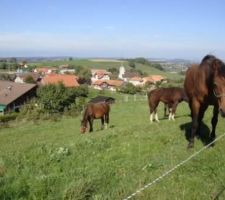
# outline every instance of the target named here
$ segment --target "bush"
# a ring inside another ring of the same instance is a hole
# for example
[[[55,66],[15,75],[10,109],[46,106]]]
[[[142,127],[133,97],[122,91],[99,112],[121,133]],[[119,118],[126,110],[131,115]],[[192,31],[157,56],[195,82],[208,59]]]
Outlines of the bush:
[[[60,83],[56,85],[51,84],[44,86],[38,89],[37,94],[38,100],[42,107],[46,112],[53,113],[60,113],[64,111],[69,109],[72,104],[75,103],[75,99],[78,97],[82,96],[83,97],[87,96],[88,92],[88,88],[86,86],[82,86],[75,88],[67,88],[61,83]]]
[[[9,114],[1,116],[0,117],[0,123],[7,123],[8,122],[16,119],[18,115],[17,113],[11,113],[13,114]]]
[[[132,94],[140,93],[142,90],[140,87],[135,87],[132,83],[128,83],[124,85],[120,90],[121,93]]]

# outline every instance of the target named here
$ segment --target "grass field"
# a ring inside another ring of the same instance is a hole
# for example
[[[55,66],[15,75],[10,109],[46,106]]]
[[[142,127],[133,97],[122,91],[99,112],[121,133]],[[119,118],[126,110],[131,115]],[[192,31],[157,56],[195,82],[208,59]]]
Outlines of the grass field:
[[[93,133],[79,134],[79,128],[81,116],[76,118],[65,117],[58,121],[41,121],[36,123],[28,122],[17,122],[12,124],[7,128],[0,128],[0,199],[79,199],[112,200],[125,198],[162,174],[203,147],[202,141],[196,139],[194,148],[187,151],[187,141],[185,137],[185,131],[180,129],[190,123],[189,110],[186,103],[181,103],[178,107],[175,121],[169,121],[163,118],[163,106],[160,104],[159,111],[160,123],[150,123],[147,101],[135,101],[131,100],[123,104],[119,101],[111,107],[110,120],[110,128],[106,130],[100,130],[100,122],[95,120]],[[132,198],[145,200],[154,199],[162,200],[175,199],[225,199],[225,157],[224,150],[225,138],[218,141],[214,147],[207,149],[179,168],[159,182]],[[223,119],[219,118],[217,130],[217,137],[224,133],[225,125]],[[207,126],[211,129],[210,120],[212,109],[209,109],[205,115],[204,122],[206,126],[204,130],[207,131]]]

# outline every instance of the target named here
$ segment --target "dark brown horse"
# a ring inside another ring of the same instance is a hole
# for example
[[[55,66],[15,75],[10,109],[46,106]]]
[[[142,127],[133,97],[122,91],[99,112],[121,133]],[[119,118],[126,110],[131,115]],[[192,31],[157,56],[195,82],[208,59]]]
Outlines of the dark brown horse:
[[[210,141],[214,141],[215,137],[216,137],[215,133],[216,127],[218,120],[218,113],[220,112],[222,117],[225,117],[225,64],[220,60],[214,56],[210,55],[206,55],[203,59],[199,65],[194,65],[187,70],[184,85],[185,90],[187,95],[189,99],[189,106],[191,110],[192,124],[191,134],[189,141],[188,148],[194,147],[194,136],[199,135],[200,127],[205,112],[209,105],[213,105],[214,107],[213,112],[213,116],[211,122],[212,126],[212,130],[210,136]]]
[[[81,130],[80,128],[81,133],[85,133],[87,128],[88,122],[89,124],[89,132],[92,132],[93,130],[93,120],[96,119],[101,119],[102,129],[104,128],[104,124],[106,129],[109,122],[109,117],[110,107],[108,103],[101,102],[99,103],[91,103],[87,104],[87,105],[84,112],[83,118],[81,122]]]
[[[148,93],[148,100],[150,111],[150,119],[151,123],[154,119],[152,118],[156,118],[155,119],[158,123],[159,121],[157,113],[157,107],[159,103],[159,102],[163,102],[165,104],[164,113],[164,117],[166,114],[166,110],[168,106],[169,112],[169,120],[174,120],[174,118],[177,106],[180,102],[186,100],[187,102],[187,98],[186,96],[183,88],[175,87],[171,87],[169,88],[158,88],[153,90]]]

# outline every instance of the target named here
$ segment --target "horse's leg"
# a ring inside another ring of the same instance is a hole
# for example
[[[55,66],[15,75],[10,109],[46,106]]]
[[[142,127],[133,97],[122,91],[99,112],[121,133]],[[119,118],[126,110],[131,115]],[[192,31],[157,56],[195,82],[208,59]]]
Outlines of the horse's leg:
[[[155,110],[152,105],[151,107],[150,105],[150,118],[149,118],[151,123],[152,121],[153,123],[154,116],[154,111],[155,113],[154,109]]]
[[[179,102],[175,102],[172,107],[171,114],[171,119],[174,120],[175,120],[175,115],[177,106]]]
[[[198,117],[198,125],[199,123],[198,128],[196,132],[196,136],[199,137],[200,135],[200,129],[202,120],[204,116],[204,114],[206,110],[208,107],[208,105],[204,105],[200,107],[200,109]]]
[[[168,119],[171,120],[172,118],[172,109],[169,105],[168,111],[169,109],[169,115]]]
[[[108,128],[109,120],[109,114],[108,112],[105,116],[105,120],[106,124],[105,122],[105,128],[107,129]]]
[[[157,111],[157,110],[156,108],[154,114],[155,112],[155,116],[153,117],[155,117],[155,121],[158,122],[159,122]]]
[[[166,116],[167,112],[167,108],[168,106],[165,102],[164,105],[164,118],[166,118],[167,114]]]
[[[101,129],[104,129],[104,117],[105,116],[101,117]]]
[[[93,130],[93,118],[91,117],[88,118],[90,128],[89,131],[90,132],[94,131]]]
[[[210,138],[211,142],[215,140],[216,134],[215,133],[216,127],[218,120],[218,112],[219,114],[218,106],[214,106],[213,112],[213,116],[211,122],[212,126],[212,130],[210,136]]]
[[[159,121],[157,113],[157,107],[159,103],[159,102],[155,104],[149,104],[150,110],[150,122],[153,122],[154,118],[155,118],[155,119],[158,123]]]
[[[191,133],[189,141],[188,148],[192,148],[194,145],[194,136],[195,136],[199,126],[198,116],[199,114],[200,104],[197,100],[193,100],[189,106],[190,106],[192,113],[192,124]]]

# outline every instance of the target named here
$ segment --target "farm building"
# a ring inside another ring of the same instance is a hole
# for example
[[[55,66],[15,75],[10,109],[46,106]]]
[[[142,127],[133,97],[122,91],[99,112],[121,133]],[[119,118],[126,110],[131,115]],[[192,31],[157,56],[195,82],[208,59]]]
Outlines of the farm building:
[[[22,105],[28,100],[36,95],[36,91],[37,85],[35,84],[17,83],[9,81],[0,81],[0,114],[3,114],[7,112],[13,111],[17,111],[20,107]]]
[[[111,72],[106,71],[108,70],[102,69],[91,69],[91,73],[92,75],[91,79],[92,83],[98,80],[110,80],[110,78]]]

